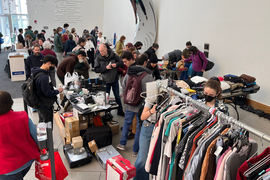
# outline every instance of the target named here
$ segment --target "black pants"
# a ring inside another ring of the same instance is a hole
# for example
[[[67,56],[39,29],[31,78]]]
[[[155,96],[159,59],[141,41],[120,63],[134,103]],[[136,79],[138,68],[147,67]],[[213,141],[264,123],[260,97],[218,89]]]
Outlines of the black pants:
[[[39,115],[39,122],[43,122],[48,123],[46,122],[51,122],[53,126],[53,107],[51,108],[47,108],[47,107],[45,108],[41,108],[37,109],[37,111]]]
[[[57,75],[60,81],[63,85],[65,85],[64,82],[64,77]]]
[[[31,164],[30,166],[23,170],[15,174],[11,175],[0,175],[0,180],[23,180],[24,176],[27,174],[31,167]]]
[[[94,51],[93,47],[91,51],[87,51],[87,53],[89,60],[88,58],[88,63],[91,64],[93,70],[94,66],[94,59],[95,61],[94,56]]]

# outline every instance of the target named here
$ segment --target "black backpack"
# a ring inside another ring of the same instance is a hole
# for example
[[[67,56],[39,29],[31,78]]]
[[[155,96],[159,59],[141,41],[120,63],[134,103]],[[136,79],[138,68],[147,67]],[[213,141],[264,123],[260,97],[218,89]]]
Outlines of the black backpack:
[[[41,105],[41,101],[39,97],[38,96],[38,91],[37,93],[35,85],[35,81],[40,75],[45,74],[42,72],[38,72],[34,77],[33,74],[28,78],[26,82],[24,82],[22,86],[21,85],[23,99],[24,99],[28,106],[29,106],[35,109],[39,107]]]

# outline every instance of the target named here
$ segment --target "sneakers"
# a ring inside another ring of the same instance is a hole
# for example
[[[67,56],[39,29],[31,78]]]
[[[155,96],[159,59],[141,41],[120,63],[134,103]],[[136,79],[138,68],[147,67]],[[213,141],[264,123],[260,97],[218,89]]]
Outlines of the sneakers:
[[[120,112],[118,112],[117,115],[124,117],[125,117],[125,113],[122,111]]]
[[[138,152],[133,152],[132,157],[137,157],[138,156]]]
[[[126,146],[124,145],[118,144],[116,148],[123,151],[126,150]]]
[[[129,140],[134,139],[135,135],[134,133],[133,135],[132,131],[130,134],[129,132],[128,139]]]

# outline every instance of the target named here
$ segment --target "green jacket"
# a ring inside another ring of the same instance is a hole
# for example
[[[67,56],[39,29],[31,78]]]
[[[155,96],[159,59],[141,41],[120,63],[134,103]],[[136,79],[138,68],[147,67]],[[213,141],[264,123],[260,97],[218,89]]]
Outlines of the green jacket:
[[[33,39],[35,40],[36,37],[35,36],[32,30],[27,30],[24,35],[24,37],[28,34],[30,34]]]
[[[61,35],[57,33],[54,35],[54,48],[55,52],[61,53],[59,52],[64,52],[64,50],[62,42]]]

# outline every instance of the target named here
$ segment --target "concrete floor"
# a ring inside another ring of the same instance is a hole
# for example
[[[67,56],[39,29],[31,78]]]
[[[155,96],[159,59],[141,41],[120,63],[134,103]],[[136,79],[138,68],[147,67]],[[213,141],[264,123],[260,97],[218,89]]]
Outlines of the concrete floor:
[[[85,180],[83,179],[92,180],[106,180],[106,172],[97,161],[94,157],[91,163],[81,167],[73,169],[70,169],[68,166],[67,161],[63,153],[63,143],[59,133],[58,128],[54,128],[53,135],[54,141],[54,147],[58,149],[63,162],[66,167],[68,171],[69,175],[65,180]],[[269,128],[270,130],[270,123],[268,119],[261,118],[256,115],[242,110],[242,109],[238,108],[240,117],[240,121],[266,134],[270,135]],[[127,151],[118,151],[122,156],[127,159],[134,165],[137,158],[131,156],[132,152],[133,140],[129,140],[126,147]],[[259,145],[259,153],[263,151],[266,146],[267,148],[270,144],[269,142],[263,141],[264,148],[261,148],[261,144],[260,137],[255,136],[251,133],[250,137],[255,140],[256,140]],[[22,98],[18,99],[14,99],[14,104],[13,109],[16,111],[23,111],[23,105]],[[35,177],[34,162],[31,169],[25,177],[25,180],[32,180],[36,179]],[[121,128],[123,124],[124,118],[117,115],[117,111],[113,109],[112,113],[114,117],[119,123]],[[116,147],[121,137],[121,130],[119,134],[113,136],[113,140],[112,145]],[[38,117],[37,113],[33,113],[30,111],[29,115],[32,119],[35,124],[39,123],[38,122]],[[230,116],[236,118],[236,114],[234,109],[229,106]],[[97,76],[94,72],[90,72],[90,77],[93,78]],[[54,122],[54,127],[56,127],[56,125]],[[57,83],[59,84],[58,78]]]

